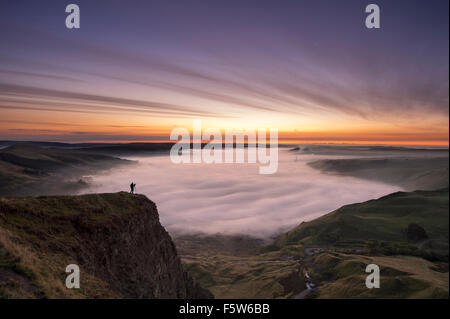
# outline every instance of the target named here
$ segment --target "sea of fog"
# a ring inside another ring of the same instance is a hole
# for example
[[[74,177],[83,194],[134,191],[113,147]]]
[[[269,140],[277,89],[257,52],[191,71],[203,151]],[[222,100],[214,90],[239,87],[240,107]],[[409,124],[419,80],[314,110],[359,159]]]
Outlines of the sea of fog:
[[[398,187],[355,178],[324,174],[307,166],[308,162],[325,158],[344,158],[340,156],[299,155],[280,148],[278,172],[272,175],[260,175],[258,168],[260,164],[173,164],[168,156],[132,157],[128,159],[139,161],[137,165],[112,170],[108,173],[92,176],[93,187],[88,192],[108,192],[129,191],[129,185],[132,181],[137,184],[136,189],[137,193],[143,194],[156,203],[162,224],[172,233],[200,233],[244,234],[265,238],[296,226],[301,222],[310,220],[332,211],[344,205],[369,200],[400,190]]]

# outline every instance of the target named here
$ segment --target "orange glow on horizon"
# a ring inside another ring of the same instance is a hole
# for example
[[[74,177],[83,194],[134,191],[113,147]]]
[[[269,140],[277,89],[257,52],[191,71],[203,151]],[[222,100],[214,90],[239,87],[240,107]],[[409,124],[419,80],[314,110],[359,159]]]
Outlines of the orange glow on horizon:
[[[117,114],[111,115],[71,114],[40,112],[30,111],[26,113],[7,110],[2,113],[0,132],[1,140],[20,140],[24,141],[35,140],[74,143],[82,142],[111,143],[174,143],[169,138],[172,129],[179,127],[186,127],[192,139],[193,118],[165,118],[131,117]],[[234,122],[220,118],[202,119],[202,132],[209,128],[218,127],[223,137],[228,124],[233,124],[232,129],[256,129],[264,126],[269,136],[269,128],[278,128],[279,144],[334,144],[414,146],[434,146],[449,147],[449,140],[448,119],[441,118],[414,126],[405,124],[401,125],[379,121],[369,121],[353,119],[340,120],[332,118],[328,119],[311,119],[303,126],[301,118],[281,119],[273,119],[273,121],[258,121],[243,118]]]
[[[347,145],[370,146],[425,146],[448,147],[450,146],[449,142],[435,141],[371,141],[363,140],[359,141],[339,140],[283,140],[281,139],[278,141],[279,145],[306,144],[311,145],[315,144],[332,145]],[[90,140],[88,141],[84,140],[64,142],[69,144],[74,143],[115,143],[119,144],[136,143],[175,143],[177,142],[172,140],[166,139],[162,139],[158,140]],[[53,140],[49,139],[48,142],[62,142],[58,140]],[[203,141],[203,143],[208,143],[208,141]]]

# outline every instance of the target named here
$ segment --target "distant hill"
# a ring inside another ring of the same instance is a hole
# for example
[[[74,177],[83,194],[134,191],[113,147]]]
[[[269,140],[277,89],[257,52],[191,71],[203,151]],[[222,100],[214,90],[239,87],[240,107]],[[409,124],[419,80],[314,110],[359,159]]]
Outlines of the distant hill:
[[[132,164],[131,161],[121,159],[105,155],[93,154],[62,150],[57,150],[38,147],[30,145],[23,145],[19,144],[10,146],[0,150],[0,195],[32,195],[63,194],[86,187],[86,181],[82,180],[84,175],[88,175],[120,165]]]
[[[196,284],[184,271],[171,238],[161,225],[155,204],[144,196],[124,193],[74,196],[24,197],[0,197],[0,298],[213,298],[210,293]],[[77,264],[81,271],[80,289],[69,289],[65,287],[66,267],[70,264]]]
[[[48,142],[26,141],[0,141],[0,149],[3,147],[8,147],[18,145],[24,145],[37,147],[54,150],[62,150],[85,153],[96,154],[100,154],[114,156],[150,156],[163,154],[168,155],[175,142],[144,142],[122,143],[68,143]],[[203,142],[201,145],[202,149],[207,143]],[[281,145],[278,147],[286,147],[288,146]],[[221,147],[225,147],[225,143],[223,143]],[[233,143],[233,147],[236,147],[236,143]],[[247,147],[246,143],[243,147]],[[191,141],[191,148],[193,143]]]
[[[439,151],[438,154],[443,155],[440,157],[426,157],[376,158],[338,159],[327,159],[315,161],[308,164],[312,167],[326,173],[336,174],[350,176],[401,186],[407,191],[422,190],[432,190],[445,188],[449,187],[449,161],[448,152]]]
[[[430,157],[428,156],[437,157],[448,157],[449,152],[449,148],[444,146],[417,147],[397,146],[367,145],[343,144],[308,144],[306,145],[291,146],[290,152],[297,153],[298,155],[305,154],[313,154],[327,156],[334,156],[371,157]]]

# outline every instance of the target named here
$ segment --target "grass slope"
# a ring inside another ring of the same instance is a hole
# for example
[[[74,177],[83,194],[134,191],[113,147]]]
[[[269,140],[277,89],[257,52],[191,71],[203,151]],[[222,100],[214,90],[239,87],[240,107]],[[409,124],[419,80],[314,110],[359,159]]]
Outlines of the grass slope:
[[[74,257],[77,250],[81,248],[77,225],[89,225],[93,230],[113,222],[140,209],[141,202],[125,193],[96,195],[42,197],[32,198],[14,197],[0,198],[0,298],[112,298],[119,297],[104,280],[90,272],[83,272],[81,279],[81,289],[67,289],[64,284],[66,276],[65,267],[70,263],[80,264]]]
[[[305,222],[290,231],[279,236],[273,244],[265,248],[268,251],[295,255],[302,259],[302,264],[319,288],[312,292],[308,297],[327,298],[448,298],[449,286],[448,282],[449,224],[449,194],[448,189],[433,191],[398,192],[375,200],[346,206],[310,222]],[[365,284],[365,267],[373,262],[381,268],[381,289],[366,289]],[[412,223],[418,224],[425,229],[429,239],[414,241],[408,239],[405,229]]]
[[[238,235],[184,235],[173,238],[187,272],[200,283],[202,287],[207,288],[214,294],[215,298],[289,298],[306,288],[299,264],[295,260],[281,258],[278,253],[272,253],[260,254],[261,249],[264,245],[263,241],[246,236]]]
[[[62,150],[51,150],[28,145],[14,145],[0,150],[0,195],[34,195],[63,194],[80,189],[87,186],[86,182],[82,179],[84,175],[88,175],[98,171],[105,170],[117,165],[122,165],[132,163],[128,161],[104,155],[88,154],[77,152]]]
[[[279,236],[270,246],[247,237],[199,236],[174,238],[188,272],[204,286],[210,289],[217,298],[292,298],[302,295],[307,298],[448,298],[448,241],[449,215],[448,208],[449,196],[448,189],[436,191],[399,192],[371,201],[346,206],[310,222],[303,223],[290,231]],[[366,289],[366,266],[372,263],[379,265],[381,270],[381,289]],[[417,223],[425,229],[429,239],[417,241],[409,241],[405,231],[410,223]],[[306,292],[304,276],[307,272],[317,288]]]
[[[309,272],[314,281],[318,285],[318,289],[312,292],[311,297],[330,299],[341,298],[448,298],[449,294],[448,289],[448,263],[443,266],[414,256],[376,256],[325,252],[311,257]],[[377,264],[380,268],[380,289],[368,289],[365,285],[366,276],[365,269],[368,264]]]
[[[316,245],[344,247],[349,246],[371,248],[377,241],[381,248],[384,243],[387,247],[397,244],[416,244],[408,242],[405,230],[410,223],[417,223],[425,229],[431,241],[442,243],[443,249],[433,249],[437,253],[448,253],[449,211],[449,196],[448,189],[433,191],[400,192],[389,195],[376,200],[372,200],[362,203],[348,205],[310,222],[305,222],[286,233],[279,236],[272,246],[274,248],[281,248],[286,246],[300,244],[312,246]]]
[[[156,205],[144,196],[122,192],[110,194],[94,194],[75,196],[0,197],[0,298],[212,298],[211,294],[197,285],[187,274],[183,268],[171,238],[160,223]],[[66,275],[65,270],[68,264],[77,264],[80,268],[80,289],[66,289],[65,284]]]

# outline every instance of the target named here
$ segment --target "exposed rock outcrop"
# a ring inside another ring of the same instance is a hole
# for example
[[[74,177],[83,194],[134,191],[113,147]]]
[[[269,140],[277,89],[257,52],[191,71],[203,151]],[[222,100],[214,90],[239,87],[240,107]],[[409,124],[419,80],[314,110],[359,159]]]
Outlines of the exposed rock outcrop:
[[[212,294],[207,290],[200,287],[184,270],[171,237],[161,225],[155,204],[144,196],[124,193],[98,194],[76,196],[55,196],[32,198],[0,198],[0,246],[16,257],[16,262],[8,269],[4,269],[3,277],[7,278],[5,270],[16,273],[15,269],[25,269],[25,275],[33,285],[33,289],[40,288],[40,296],[61,298],[80,297],[89,298],[102,297],[125,298],[213,298]],[[64,286],[65,274],[65,266],[72,263],[79,265],[81,272],[81,289],[68,289]],[[18,296],[11,292],[11,287],[2,282],[0,277],[0,288],[5,296]]]

